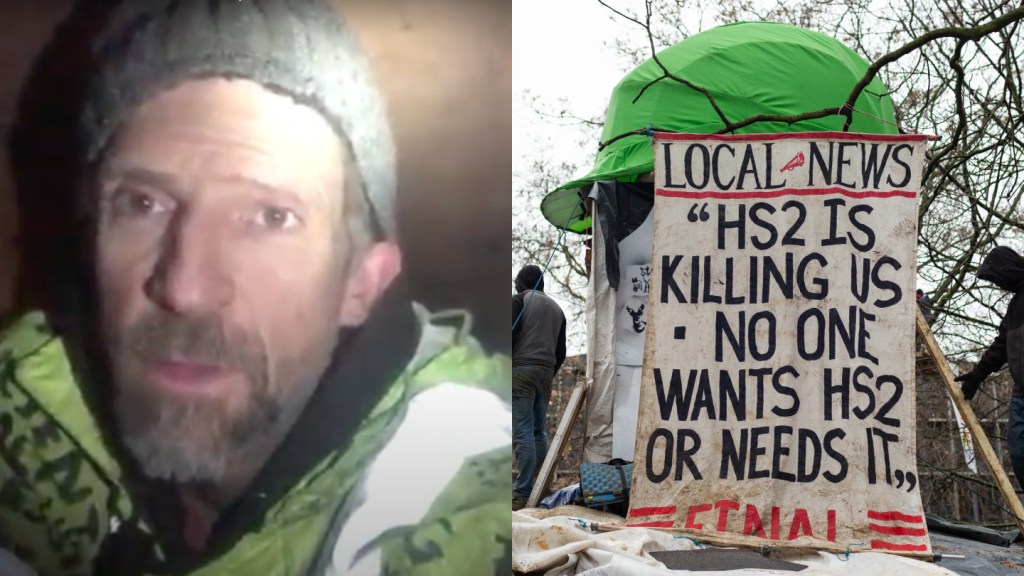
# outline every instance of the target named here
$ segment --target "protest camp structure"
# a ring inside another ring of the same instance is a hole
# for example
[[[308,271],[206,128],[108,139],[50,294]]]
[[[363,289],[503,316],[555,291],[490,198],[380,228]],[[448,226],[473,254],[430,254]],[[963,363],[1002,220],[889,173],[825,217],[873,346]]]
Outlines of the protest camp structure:
[[[711,29],[669,48],[628,74],[613,91],[594,169],[550,193],[541,204],[544,215],[553,225],[593,236],[587,308],[589,371],[583,461],[601,462],[614,458],[636,461],[629,521],[632,525],[700,530],[710,542],[755,545],[760,540],[843,550],[856,541],[866,549],[931,554],[917,483],[914,434],[914,301],[917,197],[924,139],[899,135],[887,90],[876,78],[858,95],[847,131],[841,114],[788,123],[758,122],[715,137],[731,123],[760,114],[795,115],[841,105],[867,70],[868,63],[837,40],[783,23],[742,23]],[[825,506],[851,492],[864,496],[856,505]],[[706,89],[714,98],[672,79],[669,73]]]
[[[665,70],[709,91],[723,116],[734,122],[759,114],[800,114],[843,104],[869,66],[863,58],[833,38],[790,25],[771,23],[741,23],[718,27],[693,36],[657,54],[660,64],[650,59],[622,78],[612,93],[594,167],[590,172],[551,191],[540,205],[545,218],[556,227],[566,227],[569,232],[592,234],[592,265],[587,304],[588,348],[588,393],[584,416],[585,433],[584,462],[603,462],[615,457],[633,460],[650,286],[654,187],[653,131],[712,135],[726,126],[705,95],[665,76]],[[898,134],[893,106],[885,87],[876,77],[857,98],[849,132],[885,135]],[[738,129],[737,134],[841,131],[846,117],[831,116],[792,123],[761,122]]]

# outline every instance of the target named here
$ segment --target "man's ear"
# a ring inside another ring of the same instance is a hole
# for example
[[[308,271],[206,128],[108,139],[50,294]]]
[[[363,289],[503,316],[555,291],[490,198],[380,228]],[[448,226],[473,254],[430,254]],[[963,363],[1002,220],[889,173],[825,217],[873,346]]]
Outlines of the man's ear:
[[[402,264],[401,251],[395,242],[379,242],[372,244],[350,270],[346,282],[346,289],[339,314],[339,324],[343,327],[357,327],[363,324],[379,298],[393,282],[400,272]]]

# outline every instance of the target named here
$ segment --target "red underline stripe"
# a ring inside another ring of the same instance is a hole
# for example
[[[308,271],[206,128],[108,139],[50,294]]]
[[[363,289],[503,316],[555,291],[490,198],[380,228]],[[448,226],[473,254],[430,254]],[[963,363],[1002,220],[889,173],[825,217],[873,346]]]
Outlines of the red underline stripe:
[[[634,523],[625,525],[628,527],[641,527],[664,528],[670,528],[674,526],[674,521],[654,521],[656,522]]]
[[[869,529],[876,532],[889,535],[900,536],[927,536],[926,528],[912,528],[900,526],[895,526],[893,527],[869,523]]]
[[[820,132],[764,133],[731,135],[717,134],[702,134],[659,132],[654,132],[654,137],[659,140],[688,141],[700,141],[704,140],[737,142],[748,141],[767,141],[800,139],[822,141],[836,140],[859,141],[912,142],[930,140],[935,138],[925,135],[894,135],[829,132]]]
[[[919,524],[924,522],[924,517],[919,515],[913,516],[894,511],[884,512],[869,510],[867,514],[869,519],[883,521],[896,521]]]
[[[667,507],[657,507],[637,508],[629,511],[629,517],[644,517],[658,515],[673,514],[677,511],[677,507],[673,506]]]
[[[877,549],[893,551],[927,551],[927,544],[921,544],[917,545],[913,544],[895,544],[878,540],[871,540],[871,549]]]
[[[785,189],[769,191],[735,192],[722,192],[712,191],[704,192],[668,190],[660,188],[655,192],[658,196],[675,198],[696,199],[756,199],[775,198],[785,196],[815,196],[836,194],[852,198],[884,198],[899,197],[913,199],[917,197],[917,192],[900,190],[896,191],[882,191],[874,190],[857,192],[841,188],[793,189]]]

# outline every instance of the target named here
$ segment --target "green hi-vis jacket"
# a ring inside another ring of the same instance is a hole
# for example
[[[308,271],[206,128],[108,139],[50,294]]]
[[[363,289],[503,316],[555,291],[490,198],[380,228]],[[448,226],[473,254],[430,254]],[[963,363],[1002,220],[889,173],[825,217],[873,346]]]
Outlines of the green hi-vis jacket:
[[[224,553],[186,574],[194,576],[484,575],[510,573],[511,416],[507,404],[512,379],[509,357],[486,357],[473,340],[457,329],[445,327],[416,306],[422,332],[413,361],[360,424],[348,448],[338,450],[319,462],[269,508],[264,518]],[[12,553],[41,576],[93,575],[93,564],[105,540],[130,522],[138,522],[142,531],[150,530],[127,488],[120,464],[105,444],[100,427],[76,383],[62,340],[54,336],[40,312],[23,317],[0,337],[0,553]]]

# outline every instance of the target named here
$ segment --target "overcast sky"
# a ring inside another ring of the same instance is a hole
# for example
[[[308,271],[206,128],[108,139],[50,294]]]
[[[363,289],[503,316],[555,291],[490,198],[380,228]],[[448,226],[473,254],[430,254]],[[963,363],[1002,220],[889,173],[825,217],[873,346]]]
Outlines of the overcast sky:
[[[609,39],[627,32],[625,25],[612,21],[607,10],[595,0],[517,0],[513,5],[513,167],[518,172],[524,168],[523,160],[531,157],[539,144],[553,144],[552,154],[574,156],[582,167],[592,156],[592,151],[579,150],[575,143],[574,128],[560,127],[540,119],[523,101],[527,92],[537,95],[544,101],[554,104],[560,98],[566,98],[577,116],[588,116],[600,113],[604,108],[614,85],[622,76],[619,59],[606,44]]]
[[[555,162],[567,161],[577,164],[581,173],[589,172],[597,146],[596,141],[583,148],[579,147],[579,128],[539,117],[526,102],[527,95],[537,96],[542,104],[556,106],[560,99],[566,100],[573,115],[586,118],[602,115],[615,84],[628,72],[628,63],[611,47],[616,38],[627,37],[634,42],[646,42],[645,33],[635,24],[616,17],[596,0],[515,0],[513,6],[513,178],[524,177],[531,162],[539,156]],[[643,12],[644,0],[609,0],[617,8]],[[569,354],[585,353],[585,341],[569,342]],[[567,309],[572,305],[549,283],[549,293]],[[698,29],[700,19],[693,13],[691,28]],[[532,206],[537,218],[542,218],[538,206]],[[523,263],[513,262],[513,274]],[[578,238],[568,238],[571,243],[579,244]],[[579,332],[583,334],[585,327],[579,325]]]
[[[513,6],[513,173],[521,177],[532,159],[541,154],[553,160],[575,162],[584,171],[591,165],[596,147],[581,149],[578,145],[577,129],[541,119],[523,100],[528,93],[538,96],[542,101],[553,105],[562,97],[568,101],[574,114],[583,117],[598,115],[604,110],[613,87],[623,75],[621,60],[608,45],[609,40],[630,31],[626,25],[612,20],[609,11],[594,0],[517,0]],[[569,354],[577,354],[585,352],[585,341],[569,342]],[[571,305],[550,285],[550,293],[565,309]],[[541,218],[539,207],[533,207],[537,218]],[[513,262],[513,267],[518,268],[522,263]]]

